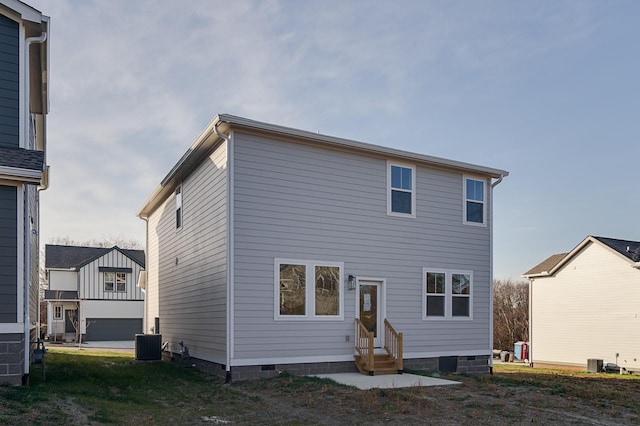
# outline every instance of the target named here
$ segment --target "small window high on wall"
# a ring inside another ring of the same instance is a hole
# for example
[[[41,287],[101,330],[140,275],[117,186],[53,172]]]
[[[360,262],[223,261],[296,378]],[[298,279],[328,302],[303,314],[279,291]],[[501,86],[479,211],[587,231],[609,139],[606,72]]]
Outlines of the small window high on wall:
[[[175,191],[175,200],[176,222],[176,229],[180,229],[182,226],[182,186],[179,186]]]

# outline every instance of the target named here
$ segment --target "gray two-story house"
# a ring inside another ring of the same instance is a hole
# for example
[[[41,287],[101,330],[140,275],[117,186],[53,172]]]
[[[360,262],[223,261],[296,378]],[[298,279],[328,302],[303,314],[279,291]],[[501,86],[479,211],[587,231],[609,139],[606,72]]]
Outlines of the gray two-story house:
[[[376,362],[380,353],[390,356],[396,372],[405,368],[467,372],[489,372],[492,347],[492,203],[494,186],[508,175],[506,171],[403,151],[227,115],[217,115],[137,212],[147,225],[147,253],[145,312],[146,333],[159,332],[173,355],[181,350],[180,342],[187,346],[192,360],[231,379],[273,376],[279,371],[305,373],[359,370],[370,375],[389,370]]]
[[[49,18],[22,2],[13,0],[1,0],[0,5],[0,383],[21,384],[28,378],[32,344],[38,334],[39,234],[39,190],[47,187],[46,144],[46,115],[48,111],[48,46]]]

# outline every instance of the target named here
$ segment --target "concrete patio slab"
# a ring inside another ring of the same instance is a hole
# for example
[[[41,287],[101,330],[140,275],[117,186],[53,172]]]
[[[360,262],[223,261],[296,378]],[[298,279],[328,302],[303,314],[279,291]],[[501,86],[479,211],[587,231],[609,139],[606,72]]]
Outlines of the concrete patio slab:
[[[384,389],[411,387],[417,387],[438,386],[462,384],[459,382],[431,377],[408,374],[369,376],[358,373],[334,373],[330,374],[323,374],[309,375],[312,377],[325,378],[349,386],[353,386],[361,390],[365,390],[377,388]]]

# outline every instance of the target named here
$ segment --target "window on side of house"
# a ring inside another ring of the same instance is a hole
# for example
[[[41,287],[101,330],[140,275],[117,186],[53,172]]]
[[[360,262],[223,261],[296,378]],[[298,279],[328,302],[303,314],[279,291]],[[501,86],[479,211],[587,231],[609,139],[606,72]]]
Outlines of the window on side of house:
[[[182,209],[183,211],[182,204],[182,185],[180,185],[175,191],[175,201],[176,223],[176,229],[180,229],[182,226]]]
[[[463,216],[465,224],[480,225],[486,225],[486,181],[464,176],[464,209]]]
[[[116,292],[126,292],[126,273],[122,273],[118,272],[117,274],[116,272]]]
[[[334,319],[343,319],[343,294],[342,289],[343,263],[315,261],[275,259],[276,291],[275,318],[279,320],[288,319],[311,320]]]
[[[62,320],[63,318],[63,307],[60,305],[55,305],[53,308],[53,319],[56,320]]]
[[[472,272],[466,271],[448,271],[429,268],[423,268],[423,319],[472,319],[472,290],[473,276]]]
[[[415,167],[413,166],[392,163],[388,162],[387,166],[388,182],[388,190],[387,211],[388,215],[407,217],[415,217],[415,207],[416,203],[415,190]]]
[[[107,292],[113,292],[115,288],[115,272],[104,272],[104,291]]]

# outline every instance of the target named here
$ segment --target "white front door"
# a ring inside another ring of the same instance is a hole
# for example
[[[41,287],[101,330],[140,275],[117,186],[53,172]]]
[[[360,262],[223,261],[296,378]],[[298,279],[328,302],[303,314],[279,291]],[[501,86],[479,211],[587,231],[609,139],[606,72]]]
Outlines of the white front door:
[[[367,329],[369,331],[374,333],[374,346],[378,348],[383,346],[383,322],[384,318],[383,311],[384,310],[382,286],[382,282],[378,281],[362,281],[358,280],[358,317]]]

